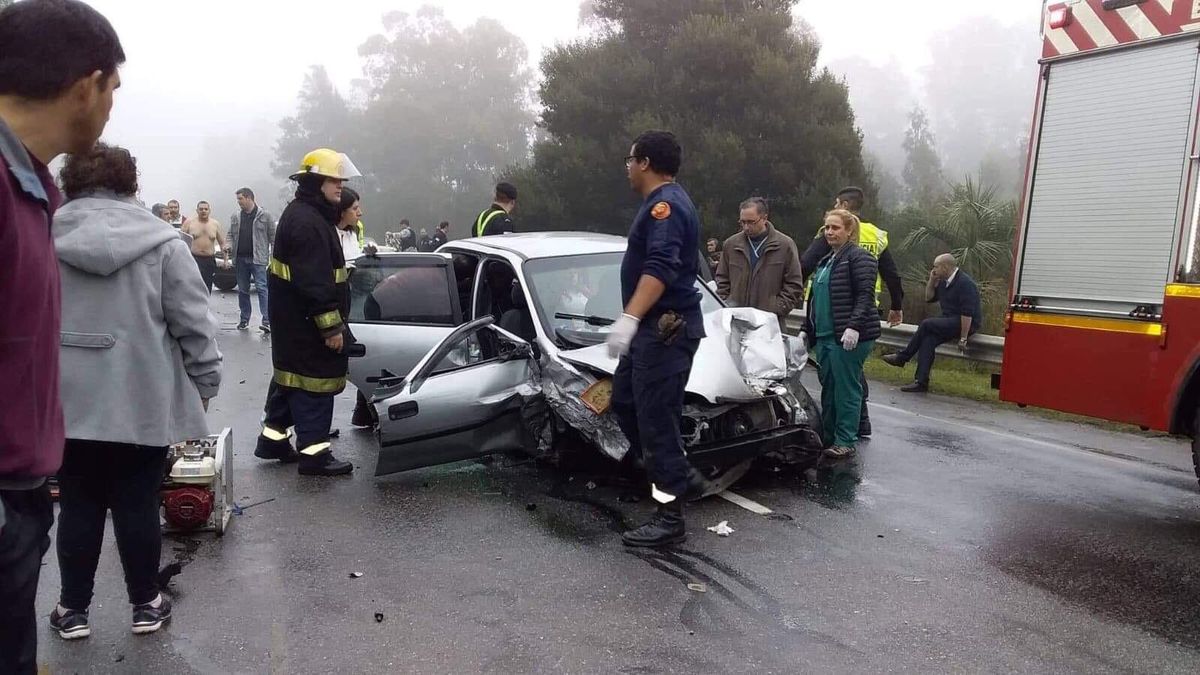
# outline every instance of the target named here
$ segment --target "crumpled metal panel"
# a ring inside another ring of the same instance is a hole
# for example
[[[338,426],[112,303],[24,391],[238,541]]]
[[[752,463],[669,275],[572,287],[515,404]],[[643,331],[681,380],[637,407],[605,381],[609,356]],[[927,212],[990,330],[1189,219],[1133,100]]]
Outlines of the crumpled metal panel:
[[[553,359],[546,359],[541,370],[541,388],[547,402],[557,415],[608,456],[619,462],[629,450],[629,443],[620,429],[611,410],[598,415],[583,403],[581,396],[585,390],[597,381],[595,377],[559,363]],[[539,444],[548,447],[539,447],[539,452],[549,452],[550,434],[542,434]]]

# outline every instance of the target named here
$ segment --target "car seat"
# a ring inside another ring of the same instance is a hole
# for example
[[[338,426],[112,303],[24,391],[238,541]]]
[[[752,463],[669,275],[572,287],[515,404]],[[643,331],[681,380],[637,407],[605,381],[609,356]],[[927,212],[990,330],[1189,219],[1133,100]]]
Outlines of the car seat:
[[[510,296],[512,307],[503,313],[498,323],[499,327],[517,336],[530,343],[534,342],[536,338],[536,332],[526,299],[521,286],[518,282],[514,281],[511,287]]]

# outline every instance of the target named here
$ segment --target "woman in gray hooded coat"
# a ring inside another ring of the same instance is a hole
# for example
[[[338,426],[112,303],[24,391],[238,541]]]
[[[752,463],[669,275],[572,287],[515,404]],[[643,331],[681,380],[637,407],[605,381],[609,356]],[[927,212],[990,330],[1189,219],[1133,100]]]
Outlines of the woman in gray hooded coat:
[[[216,343],[217,323],[209,310],[208,295],[194,259],[177,231],[137,203],[137,163],[125,149],[99,144],[91,152],[69,156],[59,176],[68,202],[55,214],[53,233],[62,278],[61,391],[66,437],[63,465],[59,473],[60,497],[57,549],[62,580],[60,600],[49,620],[64,639],[89,635],[88,614],[108,509],[111,513],[132,612],[134,634],[153,632],[170,618],[170,603],[159,592],[156,579],[161,547],[158,492],[164,475],[167,446],[208,434],[205,413],[208,400],[217,395],[223,360]]]

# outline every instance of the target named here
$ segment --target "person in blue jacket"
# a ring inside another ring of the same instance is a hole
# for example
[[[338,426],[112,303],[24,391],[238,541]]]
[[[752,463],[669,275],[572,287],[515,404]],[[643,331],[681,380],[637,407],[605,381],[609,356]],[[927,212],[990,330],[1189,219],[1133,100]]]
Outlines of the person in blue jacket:
[[[620,275],[624,313],[613,323],[607,342],[609,355],[620,360],[613,379],[612,406],[635,457],[641,455],[651,482],[651,495],[658,505],[656,515],[647,523],[622,535],[624,543],[633,546],[663,546],[683,541],[687,537],[682,510],[690,472],[680,431],[685,389],[696,350],[704,333],[699,293],[696,287],[699,262],[700,224],[695,206],[685,190],[674,181],[681,164],[681,147],[671,132],[648,131],[638,136],[625,160],[630,185],[644,200],[631,226]]]

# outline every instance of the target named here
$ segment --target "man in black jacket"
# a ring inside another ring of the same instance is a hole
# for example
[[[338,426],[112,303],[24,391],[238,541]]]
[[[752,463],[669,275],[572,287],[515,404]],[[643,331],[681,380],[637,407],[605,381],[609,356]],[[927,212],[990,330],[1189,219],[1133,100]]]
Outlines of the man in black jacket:
[[[274,373],[268,392],[263,427],[254,456],[286,462],[299,461],[299,474],[328,476],[349,474],[353,464],[335,459],[331,451],[330,432],[336,395],[345,389],[348,362],[344,347],[352,339],[345,322],[349,314],[348,273],[335,225],[344,180],[361,175],[346,155],[327,149],[318,149],[306,155],[299,170],[290,177],[298,182],[296,197],[281,214],[269,267],[270,319],[275,330],[271,348]],[[294,427],[298,452],[291,446],[288,429]]]
[[[511,218],[511,213],[516,208],[517,190],[512,184],[505,182],[496,184],[493,204],[479,214],[475,222],[472,235],[476,237],[493,235],[511,232],[515,232],[515,227]]]
[[[946,253],[937,257],[930,273],[925,295],[927,302],[939,301],[943,316],[924,319],[904,350],[882,357],[885,362],[896,367],[902,367],[916,355],[918,362],[914,383],[900,388],[902,392],[917,393],[928,391],[930,373],[938,345],[958,338],[959,350],[965,352],[969,336],[977,332],[982,321],[980,296],[978,287],[974,280],[958,268],[956,260],[952,254]]]
[[[878,274],[875,284],[875,300],[877,306],[882,285],[887,286],[891,303],[888,318],[889,325],[896,326],[903,322],[902,304],[904,295],[900,273],[889,249],[888,233],[878,226],[860,219],[858,245],[876,257],[878,262]],[[801,257],[801,269],[806,283],[818,264],[831,250],[823,235],[823,228],[818,230],[816,237]],[[843,209],[858,217],[865,203],[865,194],[861,188],[850,186],[839,191],[835,197],[834,210]],[[859,379],[863,388],[862,407],[858,436],[869,437],[872,432],[868,408],[869,389],[865,374]]]

